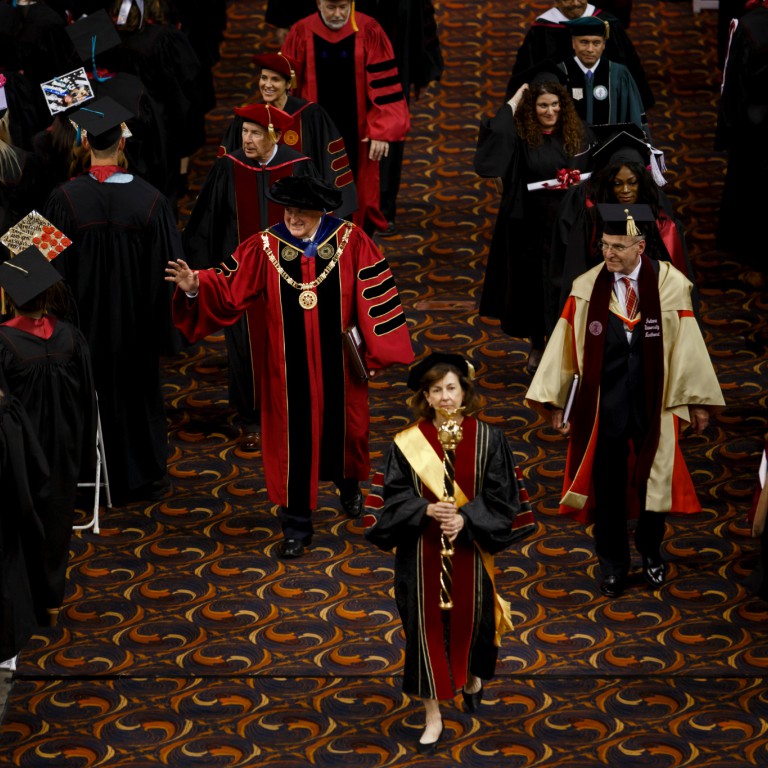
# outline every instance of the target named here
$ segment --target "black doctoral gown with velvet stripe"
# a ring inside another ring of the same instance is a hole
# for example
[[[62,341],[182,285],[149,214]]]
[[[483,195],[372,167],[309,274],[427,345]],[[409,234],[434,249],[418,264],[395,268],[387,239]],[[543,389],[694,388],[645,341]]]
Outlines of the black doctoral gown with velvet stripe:
[[[467,416],[461,424],[465,434],[455,453],[456,481],[470,500],[458,510],[465,517],[465,527],[454,542],[455,551],[465,551],[469,559],[461,583],[455,578],[452,593],[454,608],[444,620],[468,620],[472,625],[467,671],[485,680],[493,678],[498,649],[495,644],[494,591],[478,549],[493,555],[533,532],[534,528],[530,507],[524,503],[511,450],[503,431]],[[439,551],[440,526],[425,513],[429,502],[435,500],[397,444],[393,444],[388,454],[383,475],[383,506],[376,515],[376,524],[366,530],[366,539],[387,552],[395,547],[395,598],[406,636],[403,688],[406,693],[423,698],[442,698],[440,691],[451,687],[451,681],[441,680],[442,660],[430,652],[443,645],[443,627],[428,626],[430,609],[439,606],[439,591],[435,584],[438,574],[427,572],[429,539]],[[439,446],[435,427],[429,422],[420,422],[419,427],[430,442]],[[451,654],[451,628],[446,630],[446,656]],[[459,591],[463,586],[466,605],[462,605]],[[429,637],[436,632],[438,641]]]

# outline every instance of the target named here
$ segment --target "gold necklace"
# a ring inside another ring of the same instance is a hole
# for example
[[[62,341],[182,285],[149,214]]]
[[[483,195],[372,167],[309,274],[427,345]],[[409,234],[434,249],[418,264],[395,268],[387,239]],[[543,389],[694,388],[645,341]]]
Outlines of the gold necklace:
[[[301,291],[298,301],[301,307],[306,310],[314,308],[317,304],[317,295],[314,290],[324,281],[336,265],[344,250],[352,230],[352,226],[347,224],[342,240],[336,252],[322,273],[313,281],[306,283],[300,283],[291,278],[279,263],[269,245],[269,237],[267,233],[262,233],[262,240],[264,251],[282,279],[292,287]]]

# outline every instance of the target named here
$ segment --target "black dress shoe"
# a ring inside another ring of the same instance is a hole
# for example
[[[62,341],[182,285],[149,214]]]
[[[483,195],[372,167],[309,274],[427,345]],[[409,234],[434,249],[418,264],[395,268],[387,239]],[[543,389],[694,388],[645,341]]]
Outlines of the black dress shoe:
[[[246,432],[239,444],[240,450],[244,452],[253,453],[257,452],[261,450],[261,437],[260,432]]]
[[[662,586],[665,580],[666,574],[666,564],[659,556],[643,556],[643,574],[646,581],[650,586],[656,588]]]
[[[482,681],[481,686],[477,692],[469,693],[462,689],[462,695],[466,712],[473,712],[477,711],[482,701],[483,689]]]
[[[617,598],[623,593],[625,586],[624,579],[618,575],[612,574],[605,577],[600,584],[600,592],[604,595],[610,598]]]
[[[437,738],[437,739],[431,742],[424,743],[420,741],[417,742],[417,750],[420,755],[431,755],[435,753],[444,732],[444,726],[442,726],[440,733]]]
[[[355,495],[347,499],[341,498],[341,505],[343,510],[347,516],[353,519],[357,519],[361,517],[364,509],[364,497],[361,491],[358,491]]]
[[[309,546],[310,541],[304,541],[296,539],[288,538],[283,540],[279,546],[278,551],[278,555],[280,558],[287,559],[297,558],[303,555],[305,551],[305,546]]]
[[[394,221],[387,221],[387,225],[385,229],[380,231],[379,234],[380,236],[385,237],[391,236],[397,233],[397,227]]]

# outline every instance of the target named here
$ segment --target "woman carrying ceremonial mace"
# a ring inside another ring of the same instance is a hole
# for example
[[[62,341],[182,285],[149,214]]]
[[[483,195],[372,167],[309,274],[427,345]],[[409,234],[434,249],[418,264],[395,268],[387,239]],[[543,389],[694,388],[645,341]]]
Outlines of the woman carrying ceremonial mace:
[[[535,526],[520,475],[503,432],[472,417],[480,404],[472,380],[474,370],[462,356],[435,352],[412,368],[407,383],[414,393],[409,402],[420,421],[397,435],[388,455],[384,473],[378,473],[368,498],[367,539],[385,551],[395,549],[395,597],[406,637],[403,689],[407,694],[423,699],[427,723],[416,746],[420,754],[433,754],[444,732],[439,699],[450,699],[461,689],[465,710],[475,712],[482,701],[483,681],[493,678],[501,634],[510,627],[507,603],[495,592],[493,555],[532,532]]]

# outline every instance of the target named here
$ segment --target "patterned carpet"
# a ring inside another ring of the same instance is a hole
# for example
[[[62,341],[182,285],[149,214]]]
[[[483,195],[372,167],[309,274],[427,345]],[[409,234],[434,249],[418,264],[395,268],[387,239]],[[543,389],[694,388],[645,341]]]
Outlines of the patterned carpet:
[[[703,301],[703,327],[729,405],[704,436],[685,436],[684,449],[702,500],[702,514],[669,522],[665,548],[671,575],[662,591],[651,593],[637,576],[624,597],[610,602],[599,595],[589,532],[555,515],[566,444],[524,407],[526,344],[503,336],[495,323],[478,318],[475,309],[498,198],[491,184],[473,175],[472,158],[479,116],[497,108],[524,28],[547,3],[444,1],[437,5],[446,69],[442,83],[413,104],[413,129],[407,148],[397,236],[380,241],[397,277],[418,354],[436,348],[467,352],[477,365],[486,421],[504,426],[524,471],[538,521],[537,535],[497,559],[500,589],[513,603],[516,630],[502,645],[496,679],[487,685],[484,708],[475,716],[444,706],[447,739],[435,758],[418,758],[413,747],[423,723],[422,707],[400,691],[403,642],[391,592],[392,558],[365,545],[360,526],[344,517],[329,486],[320,500],[313,550],[297,563],[274,558],[280,527],[266,496],[260,461],[238,453],[238,428],[227,402],[223,337],[212,337],[164,365],[173,493],[162,502],[108,510],[99,536],[85,533],[73,539],[69,592],[59,628],[37,634],[23,653],[0,735],[0,765],[57,768],[315,766],[484,766],[723,768],[768,765],[768,604],[750,596],[741,584],[757,555],[745,521],[766,424],[768,359],[767,294],[733,257],[715,250],[714,233],[725,161],[711,150],[718,92],[713,12],[693,15],[688,2],[636,2],[631,32],[659,102],[649,115],[655,141],[667,154],[669,193],[684,223]],[[193,159],[193,180],[199,185],[233,105],[247,100],[253,89],[250,52],[274,41],[262,22],[262,2],[232,2],[230,24],[217,73],[219,105],[208,121],[209,146]],[[408,423],[404,369],[393,369],[371,384],[371,453],[377,466],[394,432]]]

